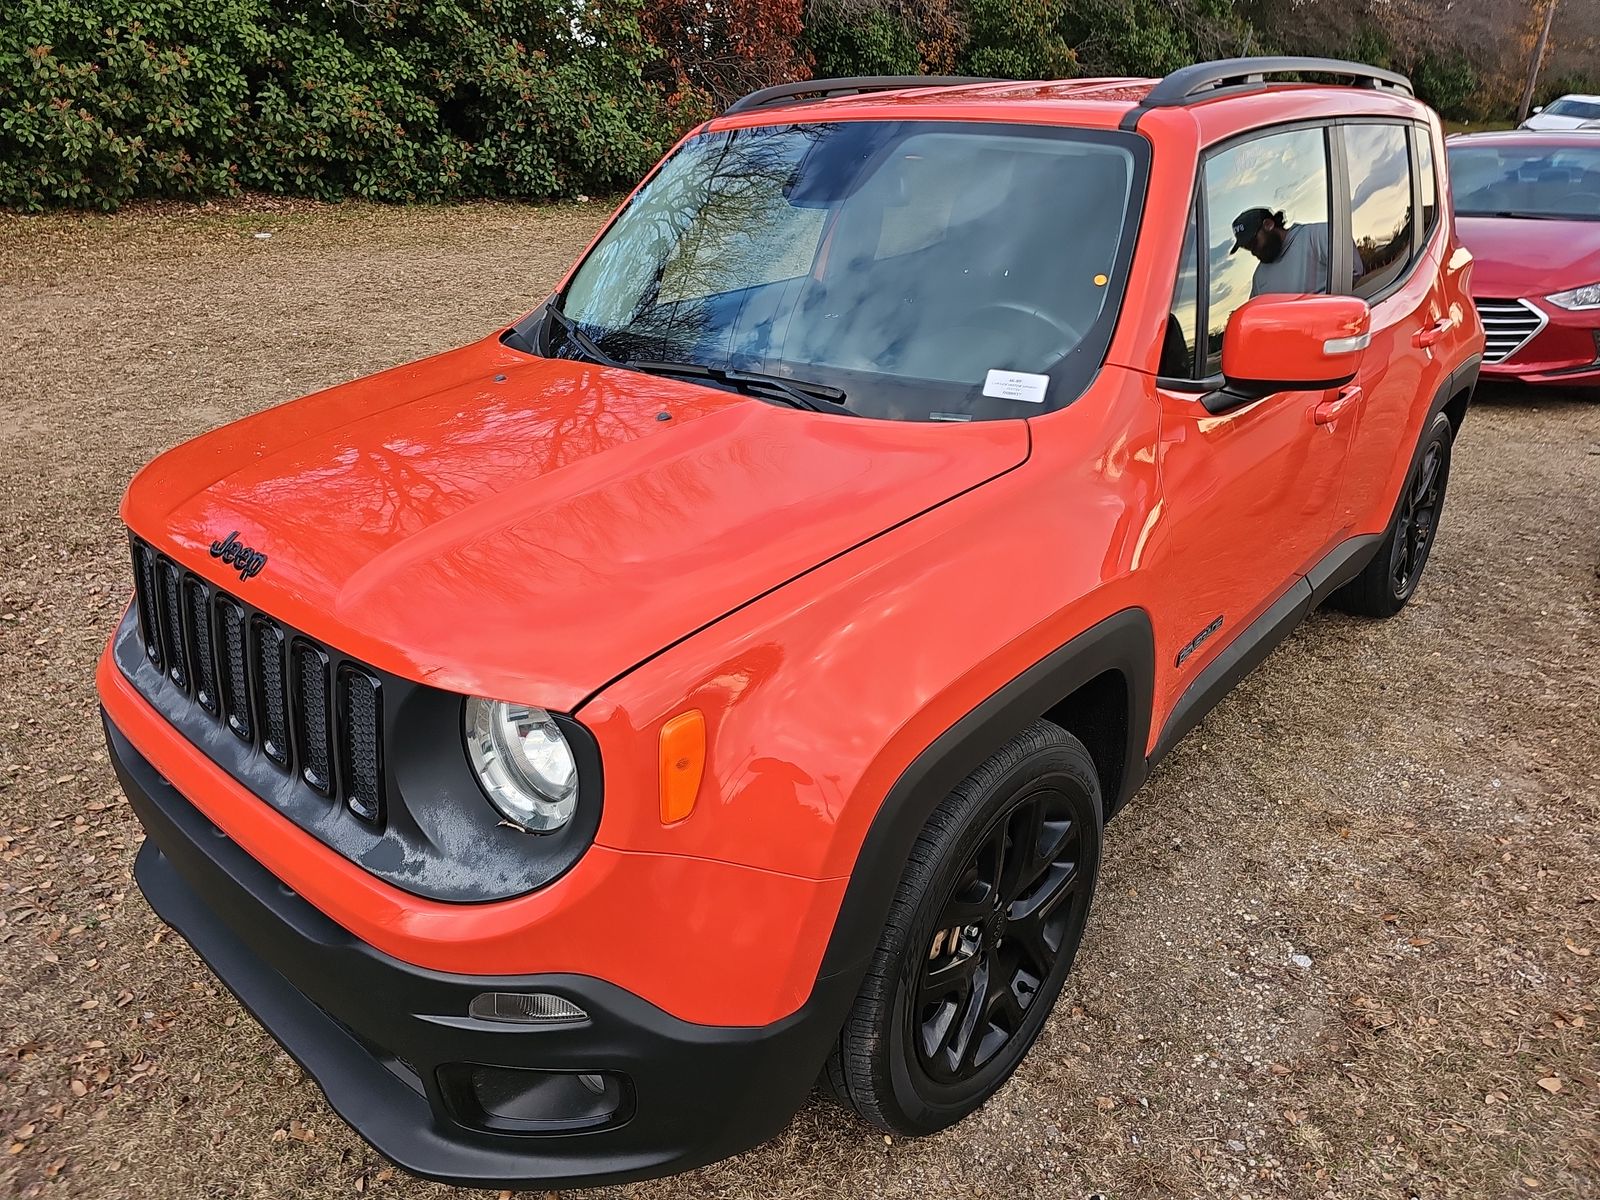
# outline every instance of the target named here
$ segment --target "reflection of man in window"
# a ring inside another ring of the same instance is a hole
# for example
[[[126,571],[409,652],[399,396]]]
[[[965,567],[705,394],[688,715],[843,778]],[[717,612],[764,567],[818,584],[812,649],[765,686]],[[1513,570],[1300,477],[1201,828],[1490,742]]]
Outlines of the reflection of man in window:
[[[1233,223],[1235,243],[1229,254],[1246,249],[1259,260],[1252,281],[1251,295],[1327,293],[1330,277],[1328,224],[1322,223],[1288,225],[1283,212],[1253,207],[1240,214]]]

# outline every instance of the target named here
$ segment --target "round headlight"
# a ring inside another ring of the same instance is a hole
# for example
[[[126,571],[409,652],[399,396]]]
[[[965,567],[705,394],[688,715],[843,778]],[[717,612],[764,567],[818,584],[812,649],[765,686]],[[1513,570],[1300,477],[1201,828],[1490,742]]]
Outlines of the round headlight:
[[[544,709],[474,697],[467,700],[465,715],[466,742],[473,768],[489,799],[508,821],[530,832],[552,832],[570,822],[576,807],[578,785],[576,764],[570,748],[557,725]]]

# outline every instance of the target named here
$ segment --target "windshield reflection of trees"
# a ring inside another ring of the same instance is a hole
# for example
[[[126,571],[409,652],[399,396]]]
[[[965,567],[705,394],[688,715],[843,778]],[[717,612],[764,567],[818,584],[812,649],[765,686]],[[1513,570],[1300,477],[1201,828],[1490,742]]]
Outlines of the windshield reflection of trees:
[[[645,226],[632,240],[657,249],[656,266],[621,327],[602,331],[606,351],[622,358],[660,358],[676,360],[726,349],[709,344],[724,305],[716,303],[726,291],[748,288],[752,281],[777,281],[771,266],[774,251],[787,249],[792,260],[795,247],[774,247],[772,229],[784,227],[789,190],[803,176],[806,157],[838,125],[816,124],[778,130],[760,129],[733,131],[706,167],[708,174],[697,181],[699,195],[685,194],[679,204],[652,205],[642,211]],[[597,288],[627,287],[626,279],[600,280]],[[807,253],[798,274],[810,269],[811,255]]]
[[[564,297],[565,312],[610,354],[622,360],[667,360],[778,373],[840,387],[878,416],[926,416],[930,386],[946,385],[938,407],[961,411],[991,368],[1046,373],[1074,350],[1101,316],[1126,213],[1133,157],[1125,150],[1032,130],[957,130],[911,122],[839,122],[733,131],[685,147],[630,206],[575,274]],[[916,382],[921,393],[914,405],[893,394],[895,381]]]

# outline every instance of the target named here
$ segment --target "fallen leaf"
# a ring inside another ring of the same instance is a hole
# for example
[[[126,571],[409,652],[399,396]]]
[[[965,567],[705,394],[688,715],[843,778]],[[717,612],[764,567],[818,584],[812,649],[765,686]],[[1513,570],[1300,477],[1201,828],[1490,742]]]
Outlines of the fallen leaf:
[[[1551,1094],[1556,1094],[1562,1090],[1562,1080],[1557,1076],[1548,1076],[1538,1080],[1538,1086]]]
[[[1567,949],[1574,954],[1583,957],[1587,957],[1592,954],[1592,950],[1587,947],[1581,947],[1576,944],[1572,940],[1568,939],[1563,943]]]
[[[70,1084],[70,1088],[73,1094],[80,1098],[86,1096],[88,1089],[83,1080],[74,1078]]]

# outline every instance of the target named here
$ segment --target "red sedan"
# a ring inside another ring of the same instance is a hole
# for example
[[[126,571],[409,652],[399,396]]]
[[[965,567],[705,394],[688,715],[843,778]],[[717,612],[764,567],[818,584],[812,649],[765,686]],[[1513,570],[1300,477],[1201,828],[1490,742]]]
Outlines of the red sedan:
[[[1470,289],[1487,330],[1483,377],[1562,386],[1600,387],[1600,133],[1535,133],[1518,131],[1453,138],[1447,148],[1460,237],[1476,258]]]

